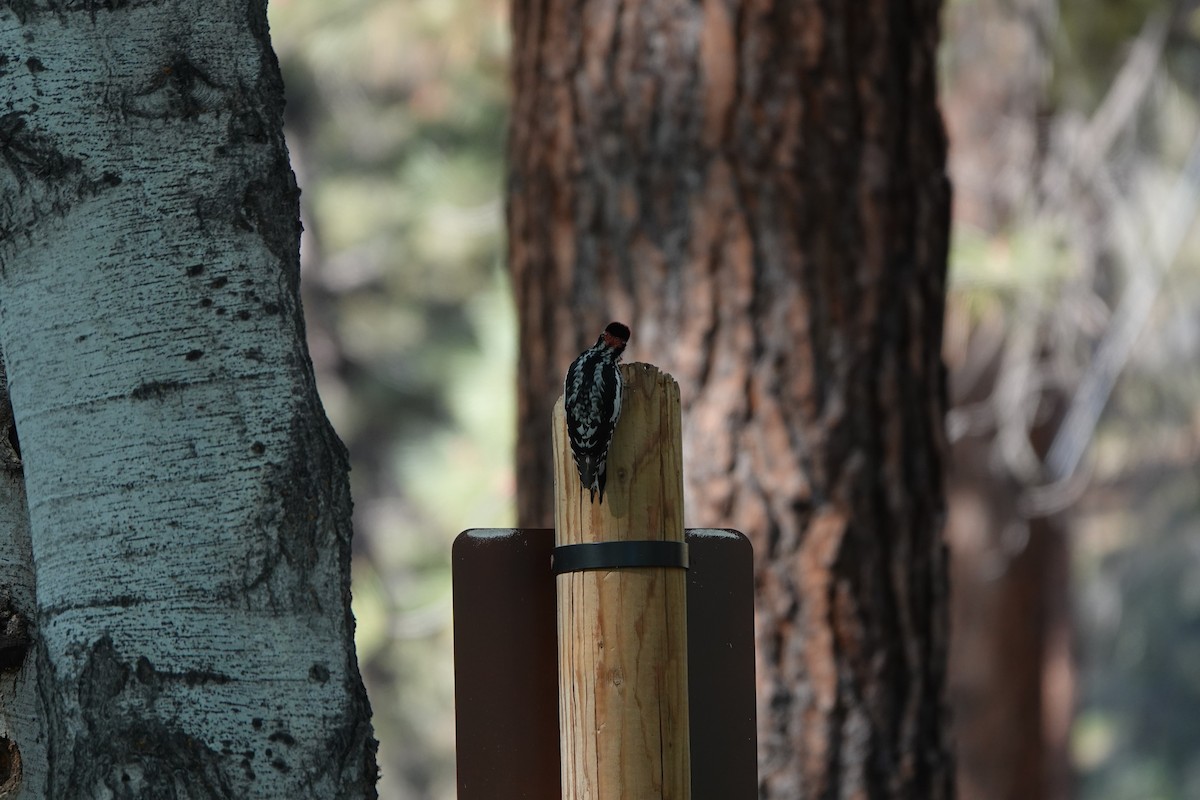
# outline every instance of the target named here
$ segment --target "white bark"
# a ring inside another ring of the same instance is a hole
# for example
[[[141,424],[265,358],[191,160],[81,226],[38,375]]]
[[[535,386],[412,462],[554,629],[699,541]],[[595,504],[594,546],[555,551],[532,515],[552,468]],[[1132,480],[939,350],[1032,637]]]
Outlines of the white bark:
[[[299,308],[297,195],[281,135],[282,89],[267,37],[264,2],[174,0],[106,8],[83,2],[10,4],[0,14],[0,52],[9,56],[0,121],[0,335],[23,457],[37,590],[37,642],[49,666],[41,682],[50,738],[48,797],[311,798],[374,797],[374,759],[368,707],[354,656],[348,582],[350,529],[345,454],[324,418],[314,387]]]

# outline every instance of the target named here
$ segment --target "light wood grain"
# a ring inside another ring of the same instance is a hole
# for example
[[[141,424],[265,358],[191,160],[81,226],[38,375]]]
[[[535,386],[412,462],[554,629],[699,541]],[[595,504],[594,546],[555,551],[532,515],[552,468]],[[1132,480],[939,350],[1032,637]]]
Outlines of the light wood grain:
[[[690,800],[690,781],[686,657],[686,572],[680,569],[638,568],[568,573],[557,577],[560,722],[563,800]],[[615,540],[683,540],[682,448],[679,390],[674,378],[647,364],[621,365],[625,383],[624,406],[608,458],[607,485],[603,502],[592,503],[580,484],[567,441],[562,398],[556,403],[553,419],[556,503],[556,545]]]

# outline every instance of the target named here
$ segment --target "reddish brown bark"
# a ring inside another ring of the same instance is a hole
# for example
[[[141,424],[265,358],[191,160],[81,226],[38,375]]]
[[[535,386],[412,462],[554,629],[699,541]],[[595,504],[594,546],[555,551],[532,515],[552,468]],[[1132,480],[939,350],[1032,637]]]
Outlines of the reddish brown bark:
[[[757,559],[762,798],[949,797],[953,787],[942,701],[946,639],[946,557],[940,537],[943,379],[940,351],[949,204],[944,135],[935,102],[936,2],[889,0],[853,4],[640,0],[621,4],[517,2],[514,11],[514,93],[509,186],[510,262],[520,315],[518,502],[521,525],[545,525],[551,517],[549,419],[566,365],[610,318],[632,325],[631,357],[656,363],[679,379],[683,398],[688,524],[735,526],[751,536]]]
[[[1071,780],[1067,748],[1072,710],[1074,675],[1066,601],[1069,576],[1069,551],[1061,520],[1023,520],[1014,512],[1018,493],[1013,486],[991,481],[978,474],[964,474],[951,481],[948,535],[953,550],[952,583],[954,590],[950,686],[959,762],[957,789],[961,800],[1059,800],[1070,796]],[[972,472],[986,460],[956,461]]]
[[[974,424],[954,442],[949,469],[947,540],[951,546],[952,628],[948,686],[953,712],[958,769],[957,790],[961,800],[1063,800],[1071,795],[1072,778],[1068,751],[1074,689],[1069,592],[1070,552],[1066,514],[1032,518],[1022,501],[1031,485],[1045,478],[1004,456],[1014,438],[1028,441],[1036,461],[1043,458],[1055,434],[1066,397],[1052,381],[1030,379],[1027,391],[1014,393],[1024,374],[1054,376],[1054,337],[1039,329],[1039,314],[1058,315],[1061,309],[1007,309],[1003,314],[980,315],[977,295],[968,286],[951,314],[957,334],[948,345],[952,405]],[[942,100],[954,146],[951,167],[956,183],[954,222],[1004,241],[1004,232],[1021,228],[1023,217],[1072,218],[1080,212],[1063,206],[1036,208],[1047,201],[1047,175],[1061,174],[1053,150],[1057,122],[1049,88],[1053,62],[1046,25],[1057,19],[1058,5],[1050,0],[983,0],[946,9],[950,45],[942,54],[950,66]],[[1020,406],[1041,405],[1036,420],[1023,421]],[[1104,248],[1103,237],[1096,237],[1085,249]],[[1090,203],[1083,191],[1071,203]]]
[[[958,759],[957,791],[961,800],[1063,800],[1071,795],[1072,780],[1068,751],[1075,682],[1069,602],[1070,558],[1067,521],[1061,513],[1041,517],[1029,509],[1029,486],[1009,473],[997,450],[1001,434],[993,424],[982,424],[960,436],[952,447],[946,536],[951,548],[952,628],[948,681]],[[996,319],[976,321],[973,335],[948,357],[954,368],[952,395],[959,412],[977,411],[995,390],[1007,329]],[[1036,426],[1028,433],[1034,454],[1043,457],[1061,420],[1065,400],[1060,392],[1049,390],[1042,397]]]

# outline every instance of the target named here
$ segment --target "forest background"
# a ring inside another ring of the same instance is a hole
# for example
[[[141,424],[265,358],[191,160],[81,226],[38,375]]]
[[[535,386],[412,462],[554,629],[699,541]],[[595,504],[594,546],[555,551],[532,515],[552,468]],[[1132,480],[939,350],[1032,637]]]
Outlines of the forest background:
[[[954,406],[946,422],[953,447],[948,535],[954,557],[950,699],[959,743],[961,798],[1173,799],[1200,795],[1200,536],[1200,250],[1193,224],[1200,189],[1200,3],[1141,0],[954,0],[944,5],[940,79],[955,199],[945,351]],[[503,201],[510,37],[507,4],[498,0],[272,0],[272,35],[287,85],[287,138],[303,196],[302,282],[310,348],[325,409],[350,450],[355,511],[354,601],[360,661],[374,709],[385,800],[454,797],[449,545],[460,529],[513,525],[516,320],[504,263]]]

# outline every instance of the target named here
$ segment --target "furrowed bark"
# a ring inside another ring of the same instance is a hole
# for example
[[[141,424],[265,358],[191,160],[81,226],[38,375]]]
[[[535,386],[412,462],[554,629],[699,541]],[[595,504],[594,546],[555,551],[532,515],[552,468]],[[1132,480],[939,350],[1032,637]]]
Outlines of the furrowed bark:
[[[0,791],[0,797],[23,798],[40,798],[44,796],[47,773],[47,745],[43,710],[38,693],[39,661],[34,643],[37,637],[35,587],[29,526],[19,441],[14,424],[3,362],[0,358],[0,699]]]
[[[949,797],[953,772],[945,730],[946,558],[941,537],[944,373],[940,357],[949,207],[944,134],[936,103],[937,3],[876,1],[854,5],[680,2],[520,2],[514,7],[514,105],[509,152],[509,257],[520,315],[518,503],[520,525],[545,525],[550,517],[550,462],[543,429],[567,364],[610,318],[632,325],[629,359],[651,361],[678,378],[682,397],[688,525],[729,525],[749,534],[757,554],[761,797]]]

